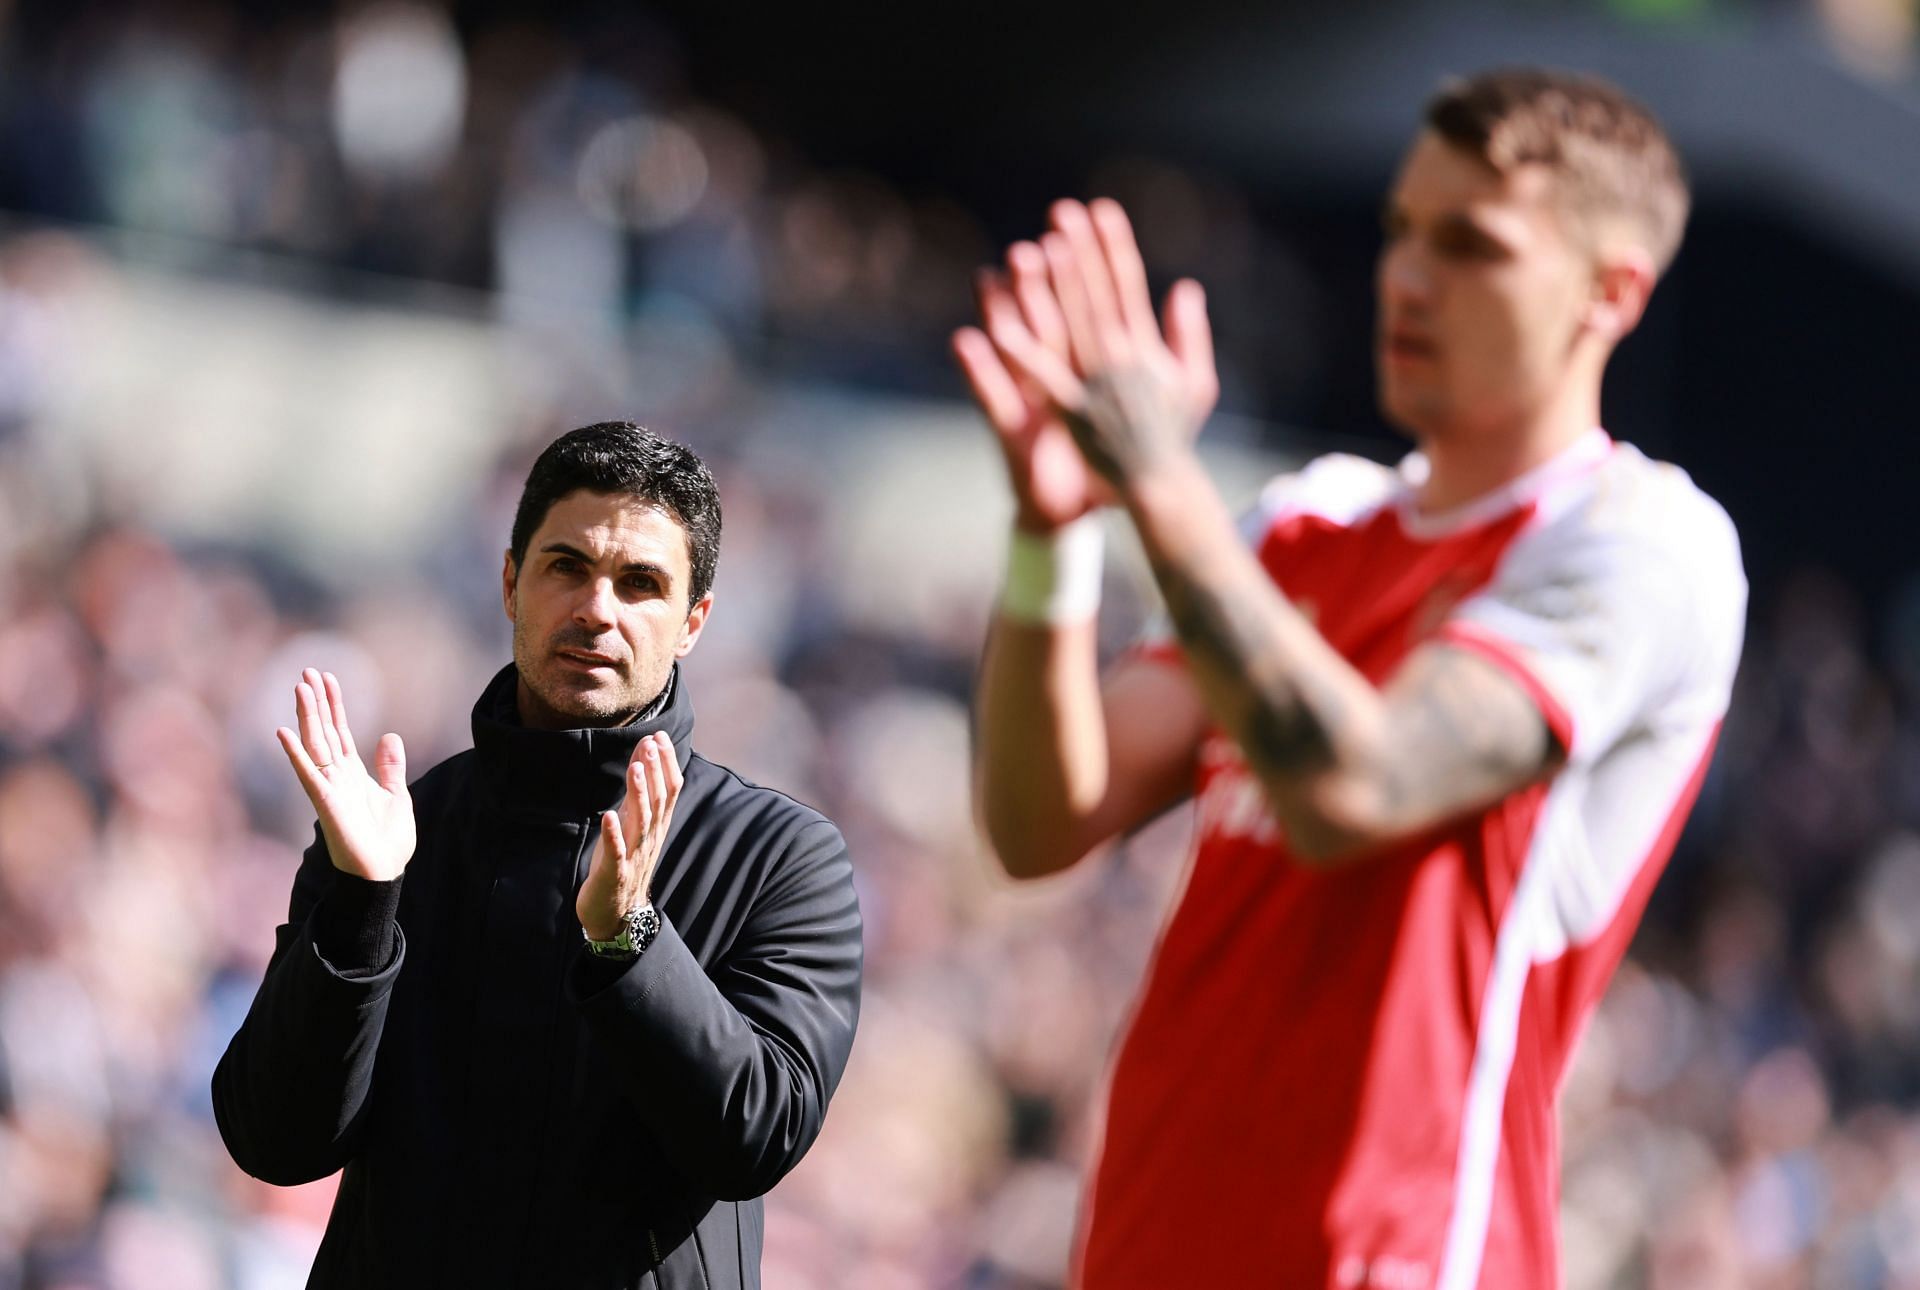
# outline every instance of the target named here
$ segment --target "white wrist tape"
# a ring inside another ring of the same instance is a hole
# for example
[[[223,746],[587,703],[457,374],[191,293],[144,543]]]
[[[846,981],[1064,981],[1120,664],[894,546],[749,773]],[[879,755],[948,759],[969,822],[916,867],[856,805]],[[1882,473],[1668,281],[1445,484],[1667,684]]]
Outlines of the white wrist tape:
[[[1096,616],[1100,601],[1104,558],[1104,533],[1099,515],[1093,512],[1043,537],[1015,530],[1009,545],[1007,576],[1000,604],[1001,615],[1016,622],[1057,625],[1087,621]]]

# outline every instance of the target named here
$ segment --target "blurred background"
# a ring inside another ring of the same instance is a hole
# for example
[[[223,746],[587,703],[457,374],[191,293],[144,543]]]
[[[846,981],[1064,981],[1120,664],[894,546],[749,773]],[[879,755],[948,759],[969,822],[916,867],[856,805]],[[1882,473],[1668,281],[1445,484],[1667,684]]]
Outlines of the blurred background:
[[[969,275],[1066,192],[1126,201],[1156,276],[1197,275],[1208,285],[1226,392],[1208,453],[1232,498],[1314,451],[1401,452],[1373,410],[1369,351],[1378,206],[1422,103],[1443,75],[1524,60],[1602,71],[1647,99],[1671,124],[1699,190],[1687,246],[1607,388],[1609,428],[1690,470],[1740,524],[1755,593],[1744,670],[1716,769],[1635,945],[1586,1039],[1565,1094],[1565,1260],[1571,1288],[1920,1287],[1920,546],[1912,534],[1920,343],[1920,105],[1914,0],[1495,0],[1087,9],[999,0],[935,7],[454,3],[15,3],[0,18],[0,1290],[275,1290],[302,1285],[334,1186],[267,1188],[229,1164],[212,1125],[207,1079],[262,973],[311,814],[272,739],[301,664],[338,671],[366,728],[399,730],[418,769],[465,746],[470,703],[509,650],[497,579],[517,487],[538,448],[574,424],[628,416],[697,445],[719,474],[727,521],[715,619],[691,665],[701,751],[826,809],[854,847],[870,962],[860,1041],[818,1147],[768,1201],[766,1283],[773,1290],[1059,1286],[1103,1069],[1186,854],[1188,821],[1176,813],[1085,872],[1021,890],[993,878],[967,820],[965,697],[996,584],[1010,504],[943,344],[969,311]],[[1148,614],[1143,578],[1120,561],[1110,578],[1105,633],[1117,649]]]

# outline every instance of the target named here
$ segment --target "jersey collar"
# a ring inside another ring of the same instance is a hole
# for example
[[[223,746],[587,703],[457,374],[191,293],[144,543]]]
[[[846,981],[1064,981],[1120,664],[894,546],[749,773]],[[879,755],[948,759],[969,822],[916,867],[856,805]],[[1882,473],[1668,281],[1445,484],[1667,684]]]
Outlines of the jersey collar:
[[[1403,458],[1398,468],[1401,484],[1395,503],[1403,529],[1409,536],[1424,540],[1437,539],[1486,524],[1536,500],[1560,482],[1588,473],[1611,453],[1615,443],[1604,429],[1597,426],[1583,434],[1554,457],[1495,489],[1445,511],[1422,511],[1414,500],[1429,471],[1429,464],[1424,454],[1416,451]]]

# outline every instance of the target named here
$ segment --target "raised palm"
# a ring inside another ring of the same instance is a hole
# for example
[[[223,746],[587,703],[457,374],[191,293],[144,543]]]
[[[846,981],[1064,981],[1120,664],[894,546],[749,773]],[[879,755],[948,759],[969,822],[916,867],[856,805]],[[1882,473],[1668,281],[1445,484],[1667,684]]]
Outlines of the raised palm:
[[[277,736],[314,807],[334,868],[369,880],[386,881],[401,875],[416,847],[415,819],[406,783],[404,746],[398,734],[383,734],[376,747],[371,775],[358,754],[348,723],[341,689],[334,675],[307,668],[295,690],[298,730],[278,727]]]
[[[629,761],[624,795],[617,809],[603,812],[589,871],[576,897],[576,915],[592,940],[613,940],[626,914],[651,899],[651,884],[684,780],[669,735],[663,731],[642,737]]]
[[[1031,292],[1036,271],[1044,283],[1044,266],[1036,264],[1037,248],[1023,242],[1009,253],[1010,278],[985,273],[980,284],[980,304],[985,331],[969,327],[954,333],[953,351],[1001,448],[1015,496],[1018,525],[1030,531],[1049,532],[1113,500],[1109,489],[1087,466],[1051,400],[1034,383],[1015,380],[996,349],[995,341],[1013,332],[1037,347],[1054,315],[1043,313],[1036,323],[1023,318],[1015,296],[1044,305],[1051,297]]]
[[[984,273],[978,285],[983,328],[961,328],[952,346],[975,397],[994,430],[1007,464],[1022,528],[1046,533],[1114,500],[1109,486],[1091,469],[1060,415],[1062,407],[1079,410],[1082,380],[1091,356],[1077,353],[1048,259],[1059,259],[1070,229],[1077,238],[1094,235],[1085,207],[1061,202],[1054,211],[1055,226],[1039,245],[1023,241],[1009,249],[1006,274]],[[1168,295],[1163,318],[1157,326],[1146,293],[1145,273],[1124,215],[1113,203],[1099,203],[1100,236],[1125,265],[1125,297],[1138,324],[1139,356],[1177,390],[1195,433],[1211,411],[1219,391],[1203,297],[1196,283],[1182,280]]]

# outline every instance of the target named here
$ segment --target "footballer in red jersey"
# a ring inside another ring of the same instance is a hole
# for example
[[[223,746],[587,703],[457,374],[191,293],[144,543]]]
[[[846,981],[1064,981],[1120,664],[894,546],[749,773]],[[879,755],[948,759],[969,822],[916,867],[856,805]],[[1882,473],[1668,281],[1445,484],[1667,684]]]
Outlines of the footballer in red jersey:
[[[1377,278],[1379,400],[1416,446],[1395,468],[1333,455],[1273,483],[1238,525],[1198,465],[1191,442],[1217,391],[1201,289],[1178,283],[1156,319],[1132,232],[1117,204],[1059,202],[1039,243],[1020,243],[982,287],[983,326],[956,334],[955,351],[1006,455],[1018,510],[1006,591],[981,665],[975,788],[990,840],[1008,872],[1026,878],[1064,869],[1188,795],[1197,799],[1195,856],[1115,1059],[1073,1274],[1076,1285],[1533,1290],[1558,1285],[1556,1095],[1581,1032],[1624,950],[1700,784],[1733,685],[1747,593],[1733,525],[1684,473],[1611,438],[1598,424],[1602,372],[1677,250],[1689,203],[1676,155],[1653,117],[1614,88],[1587,78],[1523,69],[1489,73],[1446,89],[1431,103],[1390,195]],[[1098,675],[1094,634],[1100,554],[1093,510],[1124,507],[1167,601],[1169,629]]]

